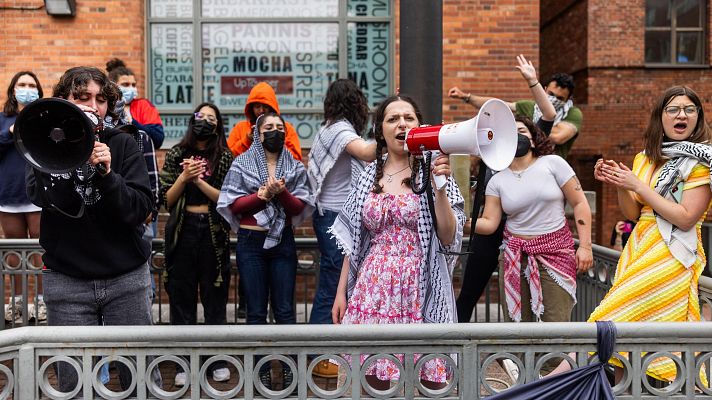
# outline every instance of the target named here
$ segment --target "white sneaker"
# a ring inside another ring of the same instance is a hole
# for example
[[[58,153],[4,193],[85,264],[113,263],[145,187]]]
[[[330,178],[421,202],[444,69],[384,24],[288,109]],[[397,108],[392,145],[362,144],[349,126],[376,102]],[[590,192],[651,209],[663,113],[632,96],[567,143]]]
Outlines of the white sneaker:
[[[220,368],[215,370],[214,370],[212,375],[214,381],[219,382],[227,381],[230,379],[231,373],[230,375],[230,370],[227,368]]]
[[[516,363],[509,359],[504,359],[502,362],[502,366],[504,367],[505,371],[508,375],[512,381],[512,383],[516,383],[518,381],[519,375],[519,369]]]
[[[174,382],[174,386],[180,387],[185,386],[187,377],[186,372],[177,372],[175,376]]]

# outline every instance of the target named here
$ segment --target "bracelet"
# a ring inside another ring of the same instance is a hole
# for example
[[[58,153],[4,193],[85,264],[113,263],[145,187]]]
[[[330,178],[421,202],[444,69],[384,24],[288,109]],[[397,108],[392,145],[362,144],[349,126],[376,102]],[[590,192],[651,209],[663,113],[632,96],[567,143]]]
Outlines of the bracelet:
[[[533,84],[529,85],[529,88],[532,88],[539,84],[539,81],[537,81]]]
[[[592,250],[592,247],[589,246],[589,247],[579,245],[578,248],[589,249],[587,250]]]
[[[470,102],[471,94],[472,93],[468,93],[468,94],[464,99],[463,97],[463,101],[466,103],[469,103]]]

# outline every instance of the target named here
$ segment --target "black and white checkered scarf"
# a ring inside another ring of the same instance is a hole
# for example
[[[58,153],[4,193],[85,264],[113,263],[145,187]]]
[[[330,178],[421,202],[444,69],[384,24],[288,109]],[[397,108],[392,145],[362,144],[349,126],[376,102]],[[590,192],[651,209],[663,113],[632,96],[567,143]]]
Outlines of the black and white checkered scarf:
[[[694,167],[699,163],[709,167],[712,160],[712,147],[708,144],[683,141],[681,142],[663,142],[662,147],[662,154],[669,159],[662,167],[654,190],[668,200],[678,203],[682,197],[682,186]],[[656,221],[661,235],[672,255],[686,267],[690,267],[697,259],[697,239],[696,226],[687,231],[683,231],[666,220],[656,212]],[[712,186],[712,174],[709,180]]]
[[[437,251],[460,252],[462,241],[463,229],[466,219],[463,208],[464,200],[455,181],[449,177],[446,192],[456,218],[456,230],[454,242],[448,246],[441,245],[435,232],[426,194],[420,195],[419,201],[420,211],[418,221],[418,231],[423,257],[420,268],[419,292],[424,322],[431,323],[454,323],[457,319],[451,273],[456,261],[456,256],[444,255]],[[371,247],[371,235],[362,222],[363,206],[373,186],[376,172],[376,162],[367,166],[359,178],[357,185],[352,189],[343,207],[329,232],[334,236],[340,248],[349,258],[350,264],[347,287],[347,298],[352,296],[361,265]]]
[[[352,125],[347,120],[340,120],[332,124],[322,127],[316,135],[314,142],[309,153],[308,169],[307,170],[310,184],[316,201],[321,191],[322,185],[327,175],[334,165],[336,161],[353,138],[353,137],[342,134],[345,130],[357,134]],[[363,163],[355,157],[351,157],[351,187],[355,186],[359,177],[364,169]]]
[[[265,152],[256,129],[253,132],[253,143],[247,151],[234,160],[226,177],[223,182],[216,209],[230,224],[233,230],[238,231],[241,215],[233,214],[229,207],[235,200],[246,195],[256,193],[260,187],[267,183],[268,173]],[[275,175],[277,179],[284,177],[286,190],[307,204],[300,216],[292,216],[292,223],[295,227],[303,220],[306,215],[310,215],[313,208],[313,203],[308,184],[306,170],[303,164],[295,159],[291,153],[283,148],[276,164]],[[267,203],[266,208],[254,215],[258,225],[268,230],[263,248],[268,249],[276,246],[280,242],[286,219],[286,212],[277,199],[273,199]]]

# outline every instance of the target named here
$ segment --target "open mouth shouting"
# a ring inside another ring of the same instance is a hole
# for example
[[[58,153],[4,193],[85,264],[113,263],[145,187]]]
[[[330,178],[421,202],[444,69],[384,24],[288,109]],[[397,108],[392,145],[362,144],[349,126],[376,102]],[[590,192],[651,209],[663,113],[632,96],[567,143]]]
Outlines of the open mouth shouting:
[[[396,134],[395,139],[400,141],[404,141],[406,137],[406,133],[404,132],[399,132],[401,133]]]
[[[675,133],[681,135],[685,133],[687,129],[688,125],[688,123],[686,122],[680,121],[682,122],[677,122],[673,127]]]

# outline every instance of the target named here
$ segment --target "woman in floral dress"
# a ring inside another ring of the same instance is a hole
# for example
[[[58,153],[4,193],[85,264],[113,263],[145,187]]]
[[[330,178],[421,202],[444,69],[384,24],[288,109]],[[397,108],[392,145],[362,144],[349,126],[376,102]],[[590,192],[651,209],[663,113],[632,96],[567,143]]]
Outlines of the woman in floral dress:
[[[450,272],[456,258],[440,253],[460,250],[464,220],[463,199],[455,182],[450,176],[449,158],[442,155],[433,161],[432,175],[447,176],[447,184],[440,189],[433,189],[436,227],[428,205],[428,194],[414,194],[410,171],[419,169],[419,161],[404,150],[406,130],[419,126],[423,117],[413,100],[404,96],[392,96],[379,105],[374,116],[374,131],[377,143],[377,161],[368,166],[362,174],[330,231],[346,254],[332,312],[334,323],[355,324],[436,323],[456,323],[454,295]],[[391,380],[399,380],[400,374],[394,363],[380,358],[366,370],[366,379],[373,388],[383,390],[388,388]],[[428,388],[435,389],[444,387],[446,382],[446,370],[444,361],[437,359],[428,361],[420,372],[421,383]],[[417,176],[419,187],[422,180],[430,177]]]

